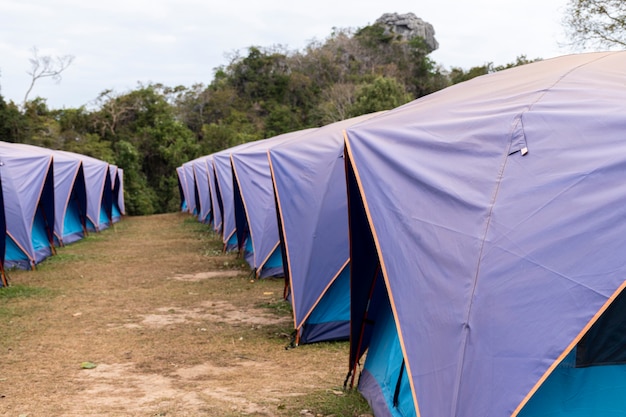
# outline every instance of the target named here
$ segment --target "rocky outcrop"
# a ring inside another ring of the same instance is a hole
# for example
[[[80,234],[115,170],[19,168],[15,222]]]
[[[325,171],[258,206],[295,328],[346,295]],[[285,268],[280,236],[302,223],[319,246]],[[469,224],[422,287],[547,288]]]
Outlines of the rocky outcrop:
[[[393,34],[402,38],[407,41],[419,36],[424,39],[426,45],[430,53],[438,48],[438,43],[435,37],[435,31],[432,25],[418,17],[413,13],[400,14],[396,13],[386,13],[376,20],[375,24],[385,27],[385,34]]]

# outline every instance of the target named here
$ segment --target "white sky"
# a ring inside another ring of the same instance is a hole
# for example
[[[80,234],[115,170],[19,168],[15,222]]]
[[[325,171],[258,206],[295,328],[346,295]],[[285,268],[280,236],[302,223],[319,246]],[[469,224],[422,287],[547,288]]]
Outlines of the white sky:
[[[524,54],[529,58],[548,58],[572,52],[561,46],[566,40],[561,23],[567,0],[361,0],[348,2],[337,0],[161,0],[0,0],[0,93],[8,100],[21,103],[30,81],[29,70],[33,47],[37,47],[40,55],[60,56],[73,55],[75,59],[58,84],[49,78],[39,80],[29,98],[44,97],[50,108],[90,106],[99,93],[107,89],[122,93],[135,89],[139,83],[155,82],[170,86],[212,82],[214,68],[228,63],[228,55],[237,50],[245,54],[248,47],[254,45],[264,47],[280,44],[291,50],[301,49],[313,39],[324,41],[334,28],[365,27],[386,12],[413,13],[434,26],[440,48],[429,56],[445,68],[460,67],[465,69],[491,62],[497,65],[513,62],[517,56]]]

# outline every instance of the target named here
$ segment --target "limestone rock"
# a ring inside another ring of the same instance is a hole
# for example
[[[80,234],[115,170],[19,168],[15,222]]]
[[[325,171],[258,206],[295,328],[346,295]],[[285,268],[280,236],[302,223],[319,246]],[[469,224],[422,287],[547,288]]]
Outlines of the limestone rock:
[[[413,13],[400,14],[396,13],[385,13],[374,23],[385,27],[385,34],[393,34],[401,37],[408,41],[416,37],[420,37],[424,39],[426,45],[430,52],[436,50],[439,46],[435,36],[435,31],[432,25],[418,17]]]

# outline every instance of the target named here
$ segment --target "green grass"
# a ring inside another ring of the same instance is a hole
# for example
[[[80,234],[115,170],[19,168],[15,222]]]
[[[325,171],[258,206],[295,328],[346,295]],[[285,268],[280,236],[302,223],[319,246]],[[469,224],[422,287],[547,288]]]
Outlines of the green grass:
[[[49,289],[34,287],[23,285],[9,285],[8,287],[4,287],[0,288],[0,300],[4,300],[20,298],[25,298],[38,296],[43,295],[47,295],[52,292]]]
[[[313,415],[352,417],[357,417],[366,414],[370,414],[371,410],[367,402],[357,390],[343,390],[340,386],[336,388],[313,392],[304,396],[298,398],[296,404],[291,404],[288,406],[282,403],[278,407],[279,410],[292,411],[296,416],[302,410],[306,409]]]

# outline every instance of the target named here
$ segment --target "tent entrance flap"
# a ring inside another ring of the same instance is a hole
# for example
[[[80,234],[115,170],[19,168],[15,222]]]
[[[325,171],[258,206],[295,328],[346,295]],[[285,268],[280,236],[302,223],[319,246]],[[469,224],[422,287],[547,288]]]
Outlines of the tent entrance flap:
[[[300,343],[312,343],[324,340],[349,340],[350,318],[350,268],[346,267],[335,280],[324,295],[302,327]]]
[[[622,292],[593,325],[574,348],[562,361],[550,375],[520,412],[518,417],[587,417],[592,409],[593,415],[608,417],[623,416],[626,408],[626,329],[626,293]]]
[[[359,390],[377,413],[394,417],[416,416],[410,385],[407,374],[404,370],[404,362],[397,330],[388,298],[379,307],[375,319],[375,324],[370,344],[368,348],[362,376],[359,382]]]

